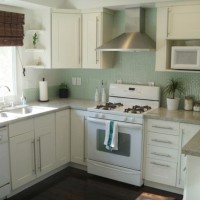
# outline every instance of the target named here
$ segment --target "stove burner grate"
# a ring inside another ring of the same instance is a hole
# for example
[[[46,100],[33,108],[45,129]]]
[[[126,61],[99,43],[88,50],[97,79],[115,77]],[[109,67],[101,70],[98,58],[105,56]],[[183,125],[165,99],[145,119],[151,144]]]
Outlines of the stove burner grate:
[[[132,106],[132,108],[128,108],[124,110],[124,112],[129,113],[139,114],[151,109],[151,107],[149,106],[142,106],[134,105],[136,106]]]
[[[105,105],[101,104],[96,106],[96,109],[108,110],[112,110],[116,108],[116,107],[120,107],[124,105],[121,103],[115,103],[107,102]]]

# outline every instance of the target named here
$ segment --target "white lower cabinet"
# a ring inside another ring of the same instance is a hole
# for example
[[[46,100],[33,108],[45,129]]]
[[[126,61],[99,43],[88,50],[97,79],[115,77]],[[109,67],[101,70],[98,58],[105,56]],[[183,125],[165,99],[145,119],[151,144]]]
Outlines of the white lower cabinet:
[[[39,117],[14,123],[9,125],[10,149],[11,171],[11,175],[12,189],[15,189],[31,181],[40,176],[45,174],[55,168],[55,114],[42,115],[44,116]]]
[[[10,149],[11,169],[11,173],[12,189],[15,189],[35,179],[36,174],[35,173],[36,162],[35,157],[35,138],[33,129],[32,132],[30,129],[30,131],[15,137],[10,138]]]
[[[85,130],[86,128],[85,123],[85,119],[86,111],[80,110],[76,110],[72,109],[71,112],[71,162],[83,165],[86,165],[85,159],[86,161],[85,148]]]
[[[181,153],[182,148],[200,129],[200,125],[191,124],[175,122],[162,120],[152,119],[146,119],[146,132],[145,137],[146,141],[145,152],[145,179],[154,182],[161,183],[167,185],[174,186],[178,188],[184,188],[185,176],[187,170],[186,165],[186,156]]]
[[[70,109],[69,109],[57,112],[56,113],[56,166],[58,167],[70,162]]]
[[[181,148],[180,149],[179,166],[178,170],[177,187],[184,188],[185,176],[187,170],[186,167],[186,155],[182,154],[181,153],[181,149],[200,129],[200,125],[191,124],[181,123],[180,126],[180,132],[181,136],[180,145]]]
[[[146,141],[145,164],[145,178],[146,180],[163,184],[172,186],[176,186],[176,179],[178,160],[179,138],[179,123],[167,121],[159,120],[149,119],[145,122],[147,122]]]

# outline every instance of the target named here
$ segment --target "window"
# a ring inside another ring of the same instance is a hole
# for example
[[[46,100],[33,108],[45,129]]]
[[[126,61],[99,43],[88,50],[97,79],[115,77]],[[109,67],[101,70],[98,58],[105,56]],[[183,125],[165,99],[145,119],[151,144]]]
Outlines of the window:
[[[4,85],[9,87],[10,88],[10,92],[4,87],[0,87],[0,98],[2,98],[4,96],[12,96],[16,95],[16,56],[16,47],[0,47],[0,86]]]

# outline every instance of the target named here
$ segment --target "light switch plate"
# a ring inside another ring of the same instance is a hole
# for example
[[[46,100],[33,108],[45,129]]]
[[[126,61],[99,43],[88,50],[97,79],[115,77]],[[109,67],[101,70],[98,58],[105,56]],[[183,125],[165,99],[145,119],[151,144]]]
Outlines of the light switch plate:
[[[77,77],[76,80],[76,84],[80,86],[81,84],[81,77]]]
[[[72,77],[72,85],[77,85],[77,81],[76,77]]]

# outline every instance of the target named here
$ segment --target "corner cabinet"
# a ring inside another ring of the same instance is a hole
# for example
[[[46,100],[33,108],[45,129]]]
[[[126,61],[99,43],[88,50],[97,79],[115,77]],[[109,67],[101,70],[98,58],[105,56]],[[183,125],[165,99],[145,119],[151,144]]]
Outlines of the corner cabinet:
[[[177,187],[184,188],[185,176],[187,170],[186,165],[186,156],[187,155],[181,154],[181,149],[200,129],[200,125],[191,124],[181,123],[180,126],[180,132],[181,136],[180,145],[180,156],[178,174],[177,183]]]
[[[78,164],[85,165],[86,165],[86,135],[85,137],[86,127],[85,118],[87,111],[79,110],[72,109],[71,112],[71,162]]]
[[[68,163],[69,161],[70,163],[70,109],[66,109],[68,110],[64,110],[56,112],[56,166],[58,167]]]
[[[82,67],[85,68],[100,69],[112,67],[113,63],[113,52],[104,52],[96,51],[96,48],[103,44],[112,39],[113,27],[113,12],[107,9],[98,9],[94,10],[85,10],[82,15],[82,32],[83,30],[82,37],[82,58],[83,60]]]
[[[49,172],[55,168],[55,114],[48,114],[43,116],[32,119],[22,121],[14,123],[9,125],[10,150],[11,170],[11,177],[12,189],[15,189]]]
[[[81,68],[81,17],[81,13],[77,10],[76,10],[75,10],[53,9],[52,14],[52,68]]]

